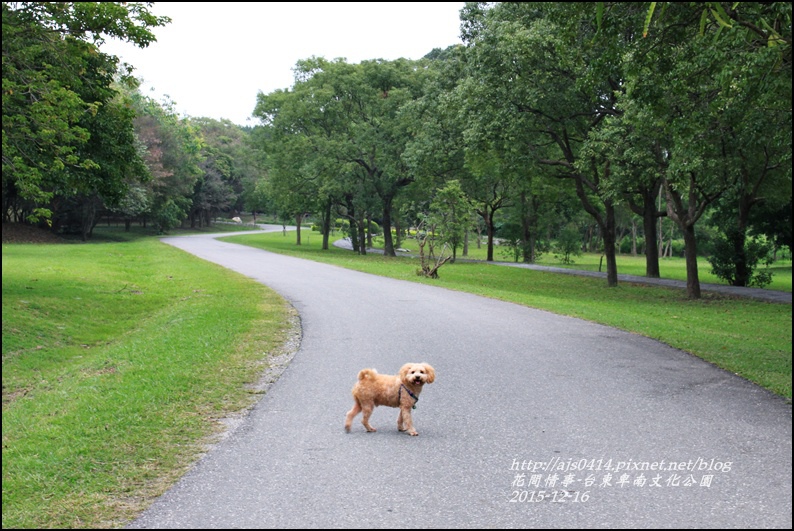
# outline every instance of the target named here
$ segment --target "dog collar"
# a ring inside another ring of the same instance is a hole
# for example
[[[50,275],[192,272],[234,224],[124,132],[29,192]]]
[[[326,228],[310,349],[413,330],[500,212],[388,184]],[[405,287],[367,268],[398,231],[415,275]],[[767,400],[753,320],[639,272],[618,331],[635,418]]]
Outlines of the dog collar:
[[[404,384],[401,384],[401,386],[398,392],[398,403],[402,402],[401,401],[401,393],[402,389],[405,389],[408,394],[413,398],[415,402],[413,406],[412,405],[412,409],[416,409],[416,402],[418,402],[418,397],[411,392]]]

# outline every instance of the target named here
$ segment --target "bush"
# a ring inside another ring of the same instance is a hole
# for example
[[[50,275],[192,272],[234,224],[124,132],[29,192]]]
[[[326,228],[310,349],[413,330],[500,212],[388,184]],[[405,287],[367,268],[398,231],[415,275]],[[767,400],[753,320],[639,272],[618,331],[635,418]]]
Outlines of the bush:
[[[564,264],[573,264],[572,256],[580,256],[582,240],[578,229],[575,224],[570,223],[562,229],[555,242],[554,249],[556,253],[554,256]]]
[[[345,235],[349,235],[350,228],[350,224],[349,220],[342,218],[338,218],[334,220],[334,224],[332,228],[332,232],[340,232]]]
[[[174,228],[180,226],[185,217],[185,212],[174,200],[170,198],[153,213],[154,223],[159,234],[167,233]]]
[[[714,242],[712,255],[707,258],[712,267],[711,273],[735,286],[756,286],[762,288],[771,283],[772,273],[768,267],[772,262],[773,245],[763,236],[746,237],[737,230],[733,228]],[[737,240],[744,238],[744,257],[738,256],[735,250]],[[758,263],[764,263],[767,267],[762,270],[757,270]],[[744,259],[744,264],[740,263]]]
[[[371,230],[372,237],[373,236],[377,236],[382,234],[382,230],[378,223],[372,220],[369,224],[369,230]]]
[[[620,241],[617,249],[620,254],[630,254],[632,249],[632,238],[630,234],[623,237]],[[642,236],[637,236],[636,240],[636,244],[637,254],[642,254],[644,251],[644,245],[645,241]]]

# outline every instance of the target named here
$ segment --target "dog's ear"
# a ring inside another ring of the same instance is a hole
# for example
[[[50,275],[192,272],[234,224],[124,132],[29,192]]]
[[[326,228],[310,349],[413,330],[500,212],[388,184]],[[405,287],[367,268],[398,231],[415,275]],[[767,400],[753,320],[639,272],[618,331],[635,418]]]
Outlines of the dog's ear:
[[[423,363],[422,365],[423,365],[428,375],[427,381],[425,382],[429,383],[433,383],[435,379],[435,372],[434,368],[427,363]]]
[[[406,378],[410,369],[413,364],[411,363],[405,363],[401,368],[399,372],[399,377],[401,381],[405,381]]]

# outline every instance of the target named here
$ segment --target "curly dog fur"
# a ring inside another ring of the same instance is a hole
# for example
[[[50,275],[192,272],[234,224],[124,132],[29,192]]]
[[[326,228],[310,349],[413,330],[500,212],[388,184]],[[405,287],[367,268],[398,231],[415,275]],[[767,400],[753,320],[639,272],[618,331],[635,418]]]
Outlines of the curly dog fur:
[[[427,363],[408,363],[402,366],[397,375],[381,375],[374,369],[364,369],[359,372],[358,379],[352,390],[354,404],[351,410],[346,414],[345,429],[349,433],[353,419],[359,412],[363,413],[362,423],[368,432],[376,432],[375,428],[370,425],[369,419],[375,407],[380,405],[399,408],[397,426],[399,431],[407,431],[409,435],[415,436],[419,434],[414,427],[411,412],[416,403],[424,385],[431,383],[435,380],[435,369]]]

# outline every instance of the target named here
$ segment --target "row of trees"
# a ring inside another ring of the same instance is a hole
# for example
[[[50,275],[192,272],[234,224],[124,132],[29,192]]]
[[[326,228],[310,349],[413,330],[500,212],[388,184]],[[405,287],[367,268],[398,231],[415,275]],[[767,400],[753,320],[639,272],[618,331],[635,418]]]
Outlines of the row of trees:
[[[566,239],[578,225],[581,239],[599,243],[606,260],[608,285],[617,285],[616,253],[625,230],[643,240],[648,276],[658,277],[663,221],[683,239],[688,268],[688,295],[700,297],[696,256],[706,234],[716,266],[737,286],[760,281],[752,272],[766,241],[791,248],[791,3],[781,3],[651,3],[591,3],[468,3],[461,12],[462,45],[432,51],[420,61],[375,59],[355,64],[313,56],[297,63],[293,87],[259,95],[254,113],[262,125],[244,129],[225,121],[177,117],[171,105],[143,98],[112,57],[102,55],[94,44],[103,32],[144,45],[152,40],[148,28],[168,22],[148,15],[147,4],[111,3],[93,4],[3,3],[3,212],[57,223],[65,210],[86,227],[94,204],[128,220],[149,220],[163,231],[184,222],[203,225],[220,212],[275,211],[299,225],[308,213],[318,218],[326,248],[336,218],[347,218],[355,250],[364,253],[373,220],[383,228],[385,254],[392,256],[408,226],[435,233],[457,251],[473,228],[485,232],[491,261],[496,237],[512,246],[520,260],[533,261],[551,238]],[[77,107],[51,109],[52,122],[43,123],[40,102],[56,98],[46,90],[79,88],[78,81],[104,92],[79,94]],[[55,54],[74,53],[74,62],[63,61],[64,74],[50,64]],[[115,108],[102,128],[92,120]],[[24,89],[37,75],[42,78],[40,89]]]
[[[105,38],[123,39],[144,47],[155,41],[151,29],[171,22],[165,17],[154,17],[149,11],[150,3],[99,3],[3,2],[3,113],[2,168],[3,220],[44,223],[57,232],[77,232],[87,239],[102,214],[114,217],[129,225],[133,220],[151,224],[162,233],[186,221],[199,227],[221,212],[243,209],[243,189],[261,175],[246,144],[249,133],[227,121],[178,117],[173,102],[156,102],[142,95],[128,65],[120,65],[117,58],[100,51]]]
[[[356,65],[314,57],[297,64],[294,88],[260,95],[254,113],[272,134],[261,147],[269,156],[269,184],[283,209],[322,212],[326,234],[332,206],[340,207],[362,234],[370,215],[383,222],[386,255],[394,255],[391,223],[418,223],[444,185],[454,179],[471,202],[487,230],[490,261],[498,217],[517,228],[524,260],[533,261],[538,237],[556,218],[570,219],[571,193],[597,226],[606,259],[608,285],[617,285],[617,218],[621,208],[629,208],[642,220],[648,276],[659,277],[658,220],[666,216],[675,223],[684,241],[690,298],[699,298],[696,225],[707,215],[722,228],[728,256],[734,284],[751,284],[757,246],[747,243],[751,228],[790,246],[790,213],[783,225],[771,226],[791,209],[791,5],[782,3],[672,3],[655,13],[645,3],[468,3],[461,13],[463,45],[433,52],[422,61],[366,61]]]

